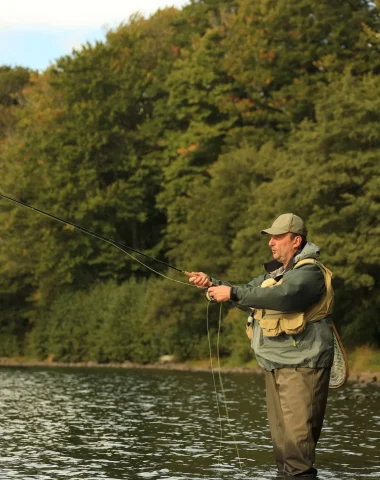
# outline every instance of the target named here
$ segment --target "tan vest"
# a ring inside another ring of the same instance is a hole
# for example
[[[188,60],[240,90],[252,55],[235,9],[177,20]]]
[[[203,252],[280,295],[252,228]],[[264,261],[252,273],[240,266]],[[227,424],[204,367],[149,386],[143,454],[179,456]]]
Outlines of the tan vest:
[[[321,269],[324,275],[326,289],[325,293],[319,301],[311,306],[304,312],[296,312],[288,313],[272,310],[253,309],[253,317],[258,320],[264,336],[277,336],[283,333],[291,335],[299,333],[304,330],[307,322],[312,322],[320,320],[331,314],[332,312],[334,300],[334,293],[332,287],[332,272],[320,263],[313,259],[306,259],[298,262],[293,268],[294,269],[306,264],[317,264]],[[261,284],[261,288],[272,288],[281,284],[283,279],[281,278],[278,282],[271,278],[266,280]],[[252,339],[252,325],[247,326],[247,336]]]

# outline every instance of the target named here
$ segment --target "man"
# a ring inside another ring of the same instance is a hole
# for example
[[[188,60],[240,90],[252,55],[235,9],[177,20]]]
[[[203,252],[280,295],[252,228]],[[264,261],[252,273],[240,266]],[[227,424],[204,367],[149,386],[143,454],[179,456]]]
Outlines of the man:
[[[288,476],[315,476],[317,471],[314,467],[316,445],[321,432],[327,399],[330,373],[334,351],[331,312],[332,314],[333,294],[331,283],[331,272],[315,260],[319,255],[319,248],[306,239],[307,231],[301,218],[291,213],[279,215],[270,228],[260,232],[270,236],[269,244],[274,259],[264,264],[266,272],[244,286],[233,286],[227,283],[210,277],[202,272],[192,272],[189,281],[201,288],[208,287],[208,295],[217,302],[229,301],[238,308],[251,310],[254,318],[250,337],[259,365],[265,369],[267,411],[278,471]]]

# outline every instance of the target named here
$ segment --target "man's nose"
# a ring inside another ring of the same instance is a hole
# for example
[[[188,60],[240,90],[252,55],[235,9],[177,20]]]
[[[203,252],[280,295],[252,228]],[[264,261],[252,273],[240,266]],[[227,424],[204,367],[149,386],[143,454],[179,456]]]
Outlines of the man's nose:
[[[274,244],[274,239],[272,238],[271,237],[268,243],[269,246],[273,246]]]

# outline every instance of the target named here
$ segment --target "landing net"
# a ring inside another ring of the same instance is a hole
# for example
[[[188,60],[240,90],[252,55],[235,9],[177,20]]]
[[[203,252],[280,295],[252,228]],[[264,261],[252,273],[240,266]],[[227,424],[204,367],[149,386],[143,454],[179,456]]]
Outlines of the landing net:
[[[338,388],[343,386],[347,380],[349,372],[347,358],[344,348],[338,333],[334,324],[333,325],[334,349],[334,359],[331,371],[330,377],[329,388]]]

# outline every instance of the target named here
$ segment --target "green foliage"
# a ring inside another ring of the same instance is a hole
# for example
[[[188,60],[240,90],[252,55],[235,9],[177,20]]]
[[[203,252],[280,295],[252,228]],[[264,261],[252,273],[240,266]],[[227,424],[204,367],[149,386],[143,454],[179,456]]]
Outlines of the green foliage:
[[[235,163],[231,162],[229,155],[221,156],[210,171],[211,179],[209,184],[195,189],[189,200],[189,218],[181,236],[181,244],[174,252],[185,264],[192,260],[196,270],[203,268],[213,276],[221,276],[235,283],[245,283],[261,271],[260,262],[269,259],[266,237],[260,235],[261,228],[270,225],[279,212],[292,211],[306,219],[309,226],[309,238],[322,247],[323,260],[334,272],[338,299],[335,320],[339,326],[350,325],[345,337],[353,336],[353,329],[360,327],[362,341],[379,343],[379,323],[374,321],[377,302],[372,295],[378,295],[379,269],[378,225],[380,183],[378,165],[378,128],[380,107],[376,94],[380,86],[379,77],[371,75],[359,77],[347,73],[343,78],[322,89],[316,104],[316,121],[304,121],[289,137],[287,148],[282,150],[266,145],[257,152],[248,149],[230,153]],[[232,193],[238,187],[239,195]],[[200,236],[191,234],[200,231]]]
[[[158,144],[164,125],[157,123],[153,111],[164,100],[165,92],[162,86],[166,68],[176,57],[171,48],[172,31],[170,23],[175,12],[168,10],[159,13],[148,21],[137,16],[128,25],[108,34],[107,43],[88,46],[71,57],[62,58],[42,76],[34,79],[34,87],[27,98],[29,107],[21,112],[15,139],[7,147],[4,153],[4,164],[12,166],[16,158],[20,165],[20,172],[10,168],[6,171],[13,195],[50,212],[132,246],[149,252],[158,253],[158,242],[161,229],[161,214],[154,207],[156,194],[159,188],[160,174],[157,163],[157,155],[161,148]],[[62,287],[91,283],[99,276],[123,281],[138,267],[117,250],[88,237],[84,238],[66,227],[34,215],[28,217],[24,212],[23,235],[32,251],[31,256],[38,259],[33,269],[40,299],[48,303]],[[44,249],[38,246],[42,236]],[[13,235],[14,242],[18,244],[17,235]]]
[[[24,327],[24,323],[22,318],[20,319],[14,309],[5,310],[3,300],[1,297],[0,303],[2,310],[2,316],[0,324],[0,357],[11,357],[19,355],[22,350],[21,349],[22,336]]]
[[[162,352],[157,348],[157,344],[153,347],[154,340],[152,336],[150,324],[145,320],[150,298],[157,284],[157,279],[138,281],[132,277],[129,281],[119,285],[112,281],[96,284],[88,291],[65,292],[55,299],[49,309],[43,309],[39,311],[38,319],[28,339],[28,353],[43,359],[49,356],[58,361],[96,361],[100,363],[129,361],[143,363],[155,361]]]
[[[314,103],[318,96],[320,83],[326,84],[348,67],[358,73],[377,71],[379,67],[377,46],[369,43],[363,36],[363,24],[378,31],[379,27],[378,13],[369,2],[358,0],[348,2],[325,0],[314,2],[307,0],[256,1],[241,0],[237,14],[231,18],[231,29],[226,46],[225,64],[228,71],[244,87],[245,95],[250,104],[244,113],[250,134],[254,139],[255,145],[259,146],[269,140],[275,141],[278,146],[284,143],[290,130],[304,119],[314,117]]]
[[[346,74],[342,79],[320,90],[320,98],[316,103],[316,122],[306,121],[289,136],[287,151],[277,151],[271,160],[278,168],[272,182],[260,185],[256,190],[257,198],[248,210],[248,217],[257,211],[261,212],[262,225],[269,224],[279,211],[293,211],[308,221],[310,239],[322,247],[323,261],[333,270],[339,298],[335,318],[338,325],[351,324],[351,330],[355,325],[362,331],[360,338],[379,343],[379,325],[375,318],[380,272],[379,268],[380,252],[378,241],[379,230],[377,222],[380,212],[379,198],[380,182],[378,165],[379,145],[378,127],[380,106],[376,93],[380,85],[378,76],[368,75],[361,78]],[[242,252],[247,250],[254,256],[260,249],[251,246],[251,241],[258,228],[249,221],[237,236],[233,251],[238,259],[237,268],[243,269]],[[366,318],[367,325],[372,317],[372,327],[366,328],[360,323]]]
[[[380,345],[380,323],[377,316],[380,278],[379,219],[379,72],[379,13],[372,1],[330,1],[205,0],[192,2],[181,10],[171,8],[159,11],[147,20],[137,15],[107,34],[106,42],[85,46],[38,75],[21,68],[0,67],[0,163],[1,191],[49,212],[189,270],[202,270],[240,285],[261,273],[261,262],[268,259],[267,241],[259,232],[279,214],[290,210],[306,218],[311,239],[322,248],[322,261],[333,270],[336,294],[335,319],[347,342]],[[155,282],[150,271],[116,248],[28,210],[0,200],[0,301],[2,306],[0,356],[28,352],[43,358],[52,355],[61,360],[133,361],[150,362],[169,352],[183,360],[205,358],[209,353],[203,292],[167,281]],[[242,316],[228,311],[222,327],[221,355],[244,361],[251,359]],[[210,308],[209,331],[214,343],[218,326],[218,311]],[[161,265],[148,264],[163,273]]]
[[[187,219],[188,212],[187,199],[189,194],[197,185],[208,181],[207,169],[218,157],[229,129],[233,126],[235,120],[223,106],[226,98],[230,96],[234,89],[233,78],[228,75],[223,66],[223,58],[225,54],[223,43],[228,31],[223,18],[223,13],[227,8],[224,3],[230,3],[232,9],[233,2],[221,2],[219,8],[214,7],[220,2],[205,2],[203,8],[195,3],[185,8],[179,22],[187,24],[194,22],[194,16],[199,9],[206,9],[207,15],[201,23],[188,41],[187,45],[180,48],[178,57],[166,81],[169,94],[166,114],[170,121],[163,140],[165,147],[164,187],[158,197],[158,206],[165,211],[167,218],[166,241],[169,248],[177,245],[180,232]]]
[[[192,190],[188,195],[186,206],[188,213],[187,221],[180,234],[178,247],[172,250],[171,255],[175,259],[185,265],[191,265],[191,270],[206,269],[215,277],[225,274],[231,263],[231,257],[233,242],[237,233],[245,226],[247,219],[247,213],[246,208],[252,200],[252,194],[259,185],[270,179],[270,169],[262,160],[265,153],[258,153],[253,147],[246,147],[221,155],[209,170],[210,182],[206,185],[201,182],[195,184]],[[237,187],[239,195],[235,194]],[[270,144],[266,149],[271,150]],[[199,236],[193,233],[200,232]]]
[[[4,107],[17,106],[25,104],[25,99],[23,93],[22,94],[24,88],[29,82],[30,74],[30,70],[22,67],[17,67],[13,68],[6,66],[0,66],[0,105]],[[1,110],[2,115],[5,110]]]
[[[250,363],[254,359],[254,355],[250,345],[250,341],[246,335],[245,330],[246,322],[248,314],[237,309],[230,309],[223,320],[221,333],[220,336],[220,351],[224,357],[228,358],[228,363],[234,365],[244,365]]]
[[[203,291],[166,280],[159,283],[152,295],[146,319],[152,327],[152,331],[155,342],[159,341],[164,347],[167,353],[174,354],[178,360],[200,359],[209,357],[209,350],[207,332],[216,332],[218,321],[216,312],[210,312],[208,329],[206,312],[207,302]]]

